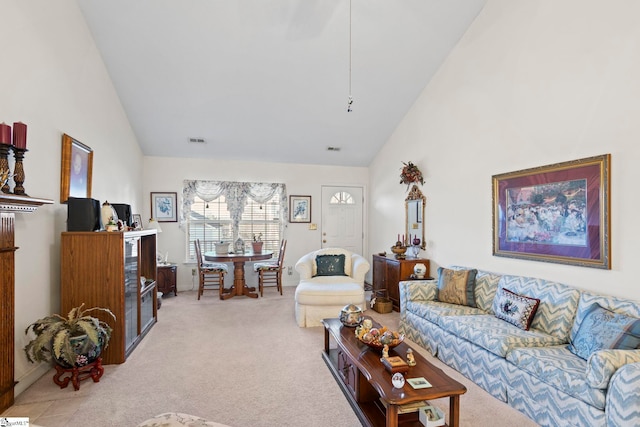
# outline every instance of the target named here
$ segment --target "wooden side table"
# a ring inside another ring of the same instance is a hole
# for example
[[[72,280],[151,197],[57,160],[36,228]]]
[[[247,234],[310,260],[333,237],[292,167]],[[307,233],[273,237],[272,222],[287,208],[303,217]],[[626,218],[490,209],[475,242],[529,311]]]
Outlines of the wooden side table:
[[[173,264],[168,264],[164,265],[157,265],[157,289],[165,295],[167,295],[172,291],[176,297],[177,295],[177,265]]]
[[[388,298],[392,301],[394,310],[400,311],[399,281],[409,280],[414,271],[415,264],[420,263],[426,265],[426,276],[429,277],[429,270],[430,264],[428,259],[416,258],[397,259],[391,256],[385,256],[378,254],[373,254],[373,269],[372,273],[373,291],[386,290]]]

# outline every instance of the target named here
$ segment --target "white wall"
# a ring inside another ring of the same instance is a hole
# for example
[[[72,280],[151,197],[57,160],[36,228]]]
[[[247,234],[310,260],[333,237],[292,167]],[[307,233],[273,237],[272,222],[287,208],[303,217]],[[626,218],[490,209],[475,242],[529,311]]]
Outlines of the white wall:
[[[94,149],[93,197],[102,201],[133,203],[134,208],[141,206],[142,155],[99,54],[87,29],[83,18],[74,0],[3,0],[2,5],[3,22],[0,28],[2,47],[0,73],[0,120],[10,124],[20,120],[28,125],[27,152],[24,163],[26,179],[24,185],[27,193],[34,197],[54,200],[55,204],[47,205],[30,214],[16,214],[15,228],[17,244],[15,285],[16,379],[20,382],[15,390],[18,394],[39,377],[48,366],[33,365],[26,360],[22,349],[28,341],[23,333],[28,324],[51,313],[58,313],[60,308],[59,255],[60,233],[66,230],[66,206],[59,203],[61,151],[61,136],[65,132]]]
[[[474,266],[486,270],[553,279],[587,290],[640,299],[635,264],[640,256],[637,240],[637,213],[640,209],[640,200],[636,195],[640,175],[638,142],[640,138],[640,28],[637,24],[640,3],[633,1],[531,1],[489,0],[484,9],[427,87],[370,167],[370,252],[387,250],[404,227],[402,213],[405,187],[398,184],[401,161],[414,161],[427,176],[423,191],[427,197],[426,226],[428,249],[424,254],[433,261],[432,268],[454,264]],[[492,214],[491,175],[597,155],[606,153],[612,156],[611,181],[612,270],[604,270],[498,257],[492,256]]]
[[[256,182],[286,183],[288,195],[310,195],[312,199],[311,221],[319,226],[317,230],[309,230],[309,224],[288,224],[284,236],[288,241],[284,259],[285,269],[292,267],[302,255],[319,248],[321,244],[320,227],[320,214],[321,186],[326,185],[363,186],[367,200],[368,169],[360,167],[334,167],[296,164],[224,161],[213,159],[200,159],[144,157],[144,194],[148,196],[150,192],[177,192],[179,205],[182,200],[182,186],[185,179]],[[186,257],[186,235],[184,230],[180,228],[178,223],[163,223],[161,225],[163,232],[158,235],[158,250],[163,253],[169,252],[169,260],[178,263],[178,290],[188,290],[197,288],[197,278],[192,277],[191,271],[195,264],[183,264]],[[298,281],[298,274],[294,269],[292,275],[284,274],[283,279],[283,286],[295,286]],[[247,284],[257,284],[257,277],[248,264],[245,270]],[[144,223],[150,216],[150,200],[142,211]]]

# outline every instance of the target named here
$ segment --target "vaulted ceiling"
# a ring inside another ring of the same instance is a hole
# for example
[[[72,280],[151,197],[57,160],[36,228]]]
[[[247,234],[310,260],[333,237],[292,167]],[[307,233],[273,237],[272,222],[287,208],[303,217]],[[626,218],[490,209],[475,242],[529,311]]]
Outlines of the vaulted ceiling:
[[[198,157],[237,160],[352,166],[367,166],[392,133],[420,93],[484,5],[486,0],[83,0],[77,0],[143,151],[147,156]],[[346,112],[350,93],[353,97],[352,112]]]

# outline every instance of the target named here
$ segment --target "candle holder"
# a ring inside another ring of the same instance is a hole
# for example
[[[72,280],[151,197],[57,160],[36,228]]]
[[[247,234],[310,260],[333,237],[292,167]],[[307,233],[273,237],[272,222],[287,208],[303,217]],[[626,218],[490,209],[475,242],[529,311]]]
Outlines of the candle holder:
[[[9,177],[10,173],[8,159],[9,149],[13,146],[6,144],[0,143],[0,170],[3,174],[7,170],[7,177]],[[8,178],[2,185],[1,189],[2,193],[10,193],[10,188],[8,182]]]
[[[15,185],[14,190],[14,194],[19,195],[26,195],[25,190],[23,184],[25,180],[25,175],[23,165],[24,154],[28,151],[26,148],[18,148],[14,146],[13,148],[15,161],[15,170],[14,179]]]

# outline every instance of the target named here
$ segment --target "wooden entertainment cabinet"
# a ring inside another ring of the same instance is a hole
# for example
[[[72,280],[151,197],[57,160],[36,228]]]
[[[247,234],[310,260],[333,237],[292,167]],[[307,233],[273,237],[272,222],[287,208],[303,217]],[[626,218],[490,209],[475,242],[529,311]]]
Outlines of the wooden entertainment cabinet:
[[[123,362],[157,321],[156,254],[156,230],[123,232],[63,232],[61,238],[61,312],[65,314],[84,302],[85,308],[101,307],[110,309],[116,317],[116,321],[105,313],[95,312],[90,314],[110,324],[113,328],[111,339],[102,356],[103,364],[118,364]]]
[[[376,291],[386,290],[388,298],[392,301],[394,311],[400,311],[399,281],[409,280],[414,271],[414,266],[419,263],[426,265],[426,277],[429,277],[429,259],[412,258],[398,259],[392,256],[386,256],[374,254],[373,259],[372,284],[374,295]]]

